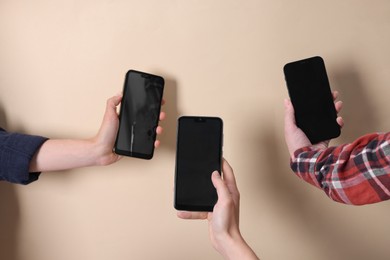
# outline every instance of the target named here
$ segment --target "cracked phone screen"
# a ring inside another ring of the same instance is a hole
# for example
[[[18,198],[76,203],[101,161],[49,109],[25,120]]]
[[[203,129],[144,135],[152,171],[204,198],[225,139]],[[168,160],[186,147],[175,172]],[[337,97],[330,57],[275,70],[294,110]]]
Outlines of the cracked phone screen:
[[[126,77],[124,90],[120,113],[120,122],[115,149],[116,153],[129,156],[149,159],[153,156],[154,148],[154,143],[156,139],[156,129],[158,125],[161,104],[163,91],[164,81],[161,77],[145,73],[134,71],[129,71]]]

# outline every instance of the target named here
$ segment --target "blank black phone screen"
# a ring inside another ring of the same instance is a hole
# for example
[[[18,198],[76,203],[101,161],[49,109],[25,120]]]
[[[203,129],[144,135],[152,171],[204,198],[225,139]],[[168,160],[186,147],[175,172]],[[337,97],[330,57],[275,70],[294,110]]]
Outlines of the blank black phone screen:
[[[200,211],[212,211],[214,206],[217,201],[217,194],[211,180],[211,175],[214,170],[221,171],[223,127],[223,123],[221,119],[216,117],[180,117],[178,121],[178,133],[177,140],[176,163],[175,190],[175,208],[179,210]]]
[[[119,118],[120,120],[119,128],[115,145],[115,152],[118,154],[146,159],[152,159],[154,151],[154,143],[156,139],[156,129],[158,125],[160,111],[164,85],[164,80],[162,77],[138,71],[129,70],[126,76]]]
[[[313,144],[336,137],[340,135],[340,127],[336,120],[337,116],[329,83],[324,62],[320,56],[314,57],[289,63],[284,66],[284,73],[290,98],[294,108],[295,114],[296,124],[307,136],[311,142]]]

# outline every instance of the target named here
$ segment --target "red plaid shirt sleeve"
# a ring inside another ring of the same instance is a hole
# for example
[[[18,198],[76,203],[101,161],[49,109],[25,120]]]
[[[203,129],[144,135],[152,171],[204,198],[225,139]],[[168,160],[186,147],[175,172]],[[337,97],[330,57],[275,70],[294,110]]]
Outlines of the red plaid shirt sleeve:
[[[294,153],[295,159],[291,161],[291,167],[298,177],[311,184],[321,189],[332,199],[341,203],[356,205],[361,205],[375,203],[390,199],[390,133],[375,133],[363,136],[352,143],[343,145],[336,147],[330,147],[324,150],[317,150],[312,147],[301,148]]]

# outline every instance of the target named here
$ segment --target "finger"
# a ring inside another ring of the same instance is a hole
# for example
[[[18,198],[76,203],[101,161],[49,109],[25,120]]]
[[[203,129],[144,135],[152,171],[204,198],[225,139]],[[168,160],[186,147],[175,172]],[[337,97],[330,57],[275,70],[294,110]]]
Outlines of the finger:
[[[339,92],[337,91],[332,91],[333,100],[336,100],[338,98],[339,94]]]
[[[177,211],[177,216],[182,219],[207,219],[208,215],[208,212],[197,212],[181,211]]]
[[[160,141],[158,140],[157,139],[154,143],[154,147],[157,148],[160,146]]]
[[[342,109],[343,105],[343,102],[342,101],[338,101],[336,102],[335,103],[335,108],[338,114]]]
[[[230,196],[230,193],[228,188],[222,179],[220,175],[217,171],[214,171],[211,176],[212,182],[214,186],[216,189],[218,196],[218,200],[224,200]]]
[[[112,97],[108,99],[106,103],[106,107],[105,114],[104,113],[103,121],[105,121],[107,122],[111,120],[117,120],[118,116],[116,108],[120,103],[122,99],[122,95],[120,94],[117,95]]]
[[[294,114],[294,109],[290,100],[286,98],[285,100],[284,98],[284,101],[285,111],[288,116],[293,116]]]
[[[160,112],[159,119],[161,121],[165,119],[166,117],[166,113],[164,112]]]
[[[218,197],[218,203],[221,200],[226,202],[232,199],[233,202],[235,206],[235,213],[237,221],[239,220],[239,206],[240,194],[237,187],[235,178],[234,173],[232,168],[227,161],[223,157],[223,167],[222,165],[223,173],[223,177],[224,179],[221,185],[219,183],[220,187],[217,187],[218,183],[216,183],[215,188],[216,186]],[[217,181],[221,180],[219,174],[214,172],[213,175],[213,185],[215,181],[219,182]]]
[[[229,192],[237,194],[239,193],[238,190],[235,177],[234,174],[234,172],[232,168],[225,158],[223,158],[223,166],[222,164],[223,178],[225,183],[229,191]]]
[[[165,105],[166,102],[165,99],[162,99],[161,104],[161,106]]]
[[[285,99],[284,101],[285,113],[284,122],[285,120],[285,128],[290,129],[295,126],[296,126],[294,111],[294,109],[290,100],[289,99]]]
[[[156,131],[157,134],[159,135],[163,133],[163,127],[159,126],[157,126]]]
[[[236,182],[232,167],[230,165],[225,158],[223,158],[222,165],[223,176],[225,183],[230,184],[236,185]]]
[[[118,94],[112,97],[107,100],[107,108],[114,108],[112,107],[116,108],[120,103],[122,99],[122,94]]]
[[[336,122],[340,125],[341,129],[344,125],[344,121],[342,117],[337,117],[336,121],[338,121]]]

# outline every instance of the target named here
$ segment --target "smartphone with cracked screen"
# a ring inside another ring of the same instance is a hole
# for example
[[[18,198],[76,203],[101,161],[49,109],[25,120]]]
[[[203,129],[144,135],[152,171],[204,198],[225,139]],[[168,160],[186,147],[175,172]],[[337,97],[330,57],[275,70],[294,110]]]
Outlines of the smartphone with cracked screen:
[[[133,70],[129,70],[126,75],[123,92],[123,96],[120,108],[119,117],[119,127],[114,148],[114,152],[121,155],[145,159],[152,159],[154,152],[154,145],[156,138],[156,129],[158,125],[164,87],[164,81],[163,77],[144,72]]]

